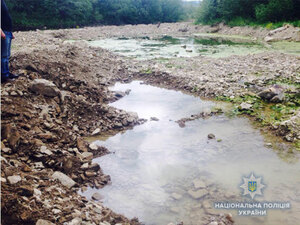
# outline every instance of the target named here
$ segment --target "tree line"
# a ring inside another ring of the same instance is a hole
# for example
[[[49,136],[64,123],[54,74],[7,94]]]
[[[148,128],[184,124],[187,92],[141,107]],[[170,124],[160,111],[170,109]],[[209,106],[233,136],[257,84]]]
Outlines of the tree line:
[[[118,25],[123,24],[145,24],[161,22],[176,22],[184,18],[184,12],[182,2],[181,0],[25,0],[6,0],[7,5],[13,19],[14,29],[18,30],[22,30],[40,28],[63,28],[89,25],[110,24]]]
[[[296,21],[300,19],[300,0],[202,0],[199,10],[197,14],[197,23],[210,24],[217,23],[222,21],[228,23],[232,22],[241,23],[253,22],[258,23],[276,22],[287,21]]]

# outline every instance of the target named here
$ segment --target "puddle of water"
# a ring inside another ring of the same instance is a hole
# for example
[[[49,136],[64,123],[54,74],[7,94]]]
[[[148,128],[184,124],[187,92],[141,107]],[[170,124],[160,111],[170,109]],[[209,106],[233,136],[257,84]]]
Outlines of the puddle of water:
[[[163,224],[183,222],[190,225],[201,224],[202,218],[212,211],[213,202],[222,201],[241,201],[242,190],[238,187],[242,184],[242,177],[247,176],[252,172],[263,177],[263,181],[266,185],[263,195],[255,199],[261,201],[289,201],[292,205],[292,209],[284,211],[275,210],[269,211],[266,217],[243,217],[235,216],[236,224],[250,225],[254,224],[291,225],[297,224],[300,219],[300,162],[296,160],[292,163],[288,163],[281,159],[272,149],[264,147],[264,139],[259,132],[252,127],[246,118],[228,118],[224,115],[214,116],[208,119],[199,119],[186,123],[186,127],[181,128],[174,121],[209,109],[216,104],[174,91],[143,85],[136,81],[129,84],[118,84],[111,89],[121,91],[131,89],[130,94],[110,105],[124,110],[137,112],[140,117],[144,118],[157,117],[160,121],[149,121],[124,133],[113,136],[105,140],[99,140],[94,143],[107,147],[113,153],[93,160],[99,164],[105,173],[111,175],[112,183],[100,190],[90,189],[83,194],[89,198],[95,191],[104,196],[104,205],[119,213],[131,218],[137,217],[147,225],[154,224],[158,225]],[[208,193],[204,198],[194,199],[188,194],[188,190],[195,190],[194,183],[197,178]],[[207,136],[210,132],[215,134],[217,139],[222,139],[222,141],[208,140]],[[230,212],[236,215],[236,210],[225,212]],[[290,155],[298,160],[297,155]],[[216,213],[223,213],[221,209]]]
[[[230,38],[226,37],[206,34],[206,36],[184,37],[176,38],[168,36],[158,39],[151,40],[148,38],[133,38],[135,39],[124,38],[106,39],[87,42],[92,46],[95,46],[105,48],[114,52],[128,57],[132,57],[141,60],[162,58],[193,57],[202,55],[216,58],[223,57],[227,57],[233,55],[241,55],[254,54],[269,51],[278,51],[288,53],[296,54],[300,55],[299,48],[300,50],[300,43],[293,43],[287,42],[275,43],[265,46],[261,43],[255,42],[253,40],[245,38],[238,38],[234,36]]]
[[[203,55],[213,57],[224,57],[232,55],[243,55],[251,53],[258,53],[264,51],[263,47],[254,43],[246,45],[244,42],[234,42],[218,40],[212,43],[211,39],[199,39],[190,37],[186,38],[173,38],[168,36],[162,37],[164,38],[153,40],[135,38],[137,39],[106,39],[88,42],[90,45],[105,48],[122,55],[129,57],[133,57],[142,60],[158,58],[192,57]]]

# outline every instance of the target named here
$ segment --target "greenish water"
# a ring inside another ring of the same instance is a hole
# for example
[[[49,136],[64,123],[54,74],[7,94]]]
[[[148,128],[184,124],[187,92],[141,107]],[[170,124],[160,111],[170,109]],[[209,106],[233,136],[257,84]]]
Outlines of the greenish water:
[[[209,112],[217,103],[205,100],[178,92],[141,84],[137,80],[129,84],[117,84],[110,89],[117,91],[131,90],[130,94],[110,105],[120,109],[137,112],[140,118],[158,117],[159,121],[149,121],[128,131],[111,136],[93,138],[94,143],[107,147],[113,153],[93,160],[99,164],[105,173],[111,175],[112,183],[99,190],[90,188],[83,194],[89,198],[93,193],[98,192],[104,197],[103,204],[116,212],[131,218],[138,217],[140,221],[148,225],[165,225],[171,222],[176,224],[182,221],[187,225],[202,224],[203,219],[221,213],[231,212],[237,224],[248,225],[258,224],[269,225],[294,225],[300,222],[300,170],[299,155],[292,153],[286,149],[284,145],[279,143],[282,152],[286,153],[284,158],[271,148],[265,147],[264,137],[255,129],[251,125],[248,119],[239,117],[229,118],[224,115],[220,115],[188,122],[182,129],[175,121],[202,112]],[[263,191],[263,195],[256,198],[257,201],[282,201],[291,203],[292,208],[288,210],[269,210],[267,216],[259,217],[237,216],[237,210],[219,210],[213,209],[213,203],[223,201],[252,201],[242,195],[241,185],[243,176],[247,176],[252,172],[262,178],[266,187]],[[197,200],[188,193],[196,190],[206,191],[206,195]],[[217,139],[208,140],[208,133],[213,133]],[[290,157],[294,160],[285,160]]]
[[[276,51],[293,54],[300,55],[300,43],[284,42],[266,44],[244,37],[226,36],[226,37],[210,34],[206,34],[206,36],[196,35],[193,37],[182,37],[178,38],[169,36],[165,36],[161,38],[153,39],[144,37],[142,38],[117,38],[97,40],[88,42],[91,46],[95,46],[104,48],[125,56],[135,58],[140,60],[164,58],[189,57],[202,56],[213,57],[217,58],[222,57],[227,57],[233,55],[241,55],[254,54],[269,51]]]

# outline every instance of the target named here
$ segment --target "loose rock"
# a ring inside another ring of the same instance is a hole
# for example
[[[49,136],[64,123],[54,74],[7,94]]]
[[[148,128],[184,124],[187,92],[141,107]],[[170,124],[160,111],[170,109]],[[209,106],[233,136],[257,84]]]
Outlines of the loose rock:
[[[52,176],[52,178],[59,180],[63,185],[69,188],[71,188],[76,184],[75,181],[74,182],[71,178],[64,174],[58,171],[56,171]]]

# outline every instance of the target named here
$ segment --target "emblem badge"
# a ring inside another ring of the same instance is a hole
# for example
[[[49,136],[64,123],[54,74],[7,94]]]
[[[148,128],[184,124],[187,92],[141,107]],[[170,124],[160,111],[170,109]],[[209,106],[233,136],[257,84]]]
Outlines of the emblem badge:
[[[249,194],[252,199],[254,199],[255,195],[262,195],[262,189],[266,186],[262,183],[261,179],[263,179],[260,177],[256,178],[253,173],[248,177],[243,177],[243,180],[244,182],[240,187],[244,190],[243,195],[247,195]]]

